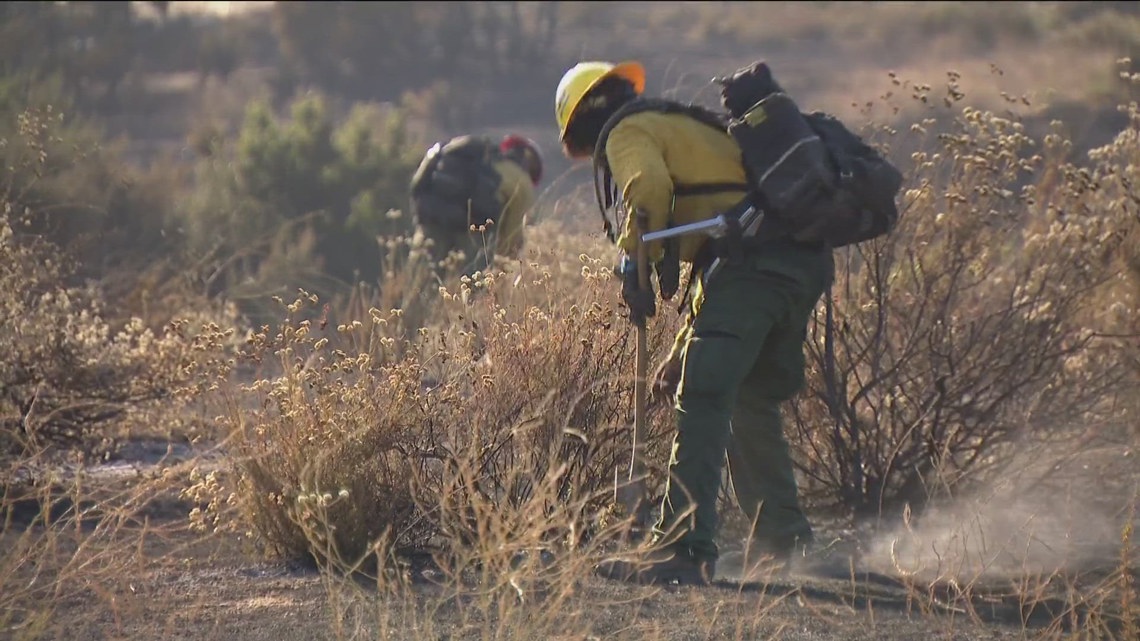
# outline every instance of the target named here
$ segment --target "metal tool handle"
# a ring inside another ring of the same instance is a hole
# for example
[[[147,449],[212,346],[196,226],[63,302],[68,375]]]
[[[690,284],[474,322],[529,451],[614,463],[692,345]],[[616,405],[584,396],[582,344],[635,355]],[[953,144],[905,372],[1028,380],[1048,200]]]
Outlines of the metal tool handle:
[[[635,390],[635,418],[633,446],[630,474],[630,480],[637,493],[638,504],[635,506],[634,513],[642,511],[640,503],[645,499],[644,481],[645,467],[644,460],[647,402],[648,351],[646,322],[642,321],[637,327],[636,369]],[[644,242],[639,242],[637,249],[637,264],[639,287],[643,295],[650,291],[648,249]],[[646,214],[638,210],[636,221],[640,234],[646,227]]]
[[[724,233],[728,224],[723,213],[714,217],[701,221],[664,229],[654,232],[644,233],[641,237],[642,242],[650,242],[695,233],[705,233],[714,237]]]

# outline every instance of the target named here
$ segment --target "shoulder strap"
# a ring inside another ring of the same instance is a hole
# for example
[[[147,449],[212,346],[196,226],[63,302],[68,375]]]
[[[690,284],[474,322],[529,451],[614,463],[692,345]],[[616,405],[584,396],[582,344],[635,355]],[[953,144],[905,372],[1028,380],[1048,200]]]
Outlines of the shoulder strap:
[[[410,182],[411,191],[413,195],[417,195],[421,193],[428,182],[428,177],[434,172],[440,161],[442,153],[443,142],[437,142],[428,149],[414,173]]]
[[[687,104],[664,99],[646,98],[638,98],[627,103],[617,110],[604,124],[597,140],[594,155],[595,166],[604,162],[605,147],[609,136],[613,129],[623,119],[634,114],[649,111],[660,113],[669,113],[682,114],[690,117],[719,131],[727,133],[728,127],[728,116],[713,111],[695,104]]]

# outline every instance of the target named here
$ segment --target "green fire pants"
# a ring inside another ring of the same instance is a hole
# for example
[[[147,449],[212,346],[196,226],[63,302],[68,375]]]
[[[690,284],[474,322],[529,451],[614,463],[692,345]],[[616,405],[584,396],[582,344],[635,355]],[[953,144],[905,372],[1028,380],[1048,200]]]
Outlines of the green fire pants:
[[[707,286],[683,353],[683,371],[676,402],[677,429],[673,445],[667,492],[656,534],[682,533],[676,544],[697,558],[717,558],[718,550],[714,540],[718,528],[716,506],[726,452],[732,489],[742,510],[755,526],[752,542],[765,552],[784,553],[811,540],[812,530],[799,505],[793,465],[782,428],[780,405],[803,387],[805,364],[803,344],[812,311],[835,274],[831,250],[805,247],[784,242],[756,250],[737,262],[725,264]]]

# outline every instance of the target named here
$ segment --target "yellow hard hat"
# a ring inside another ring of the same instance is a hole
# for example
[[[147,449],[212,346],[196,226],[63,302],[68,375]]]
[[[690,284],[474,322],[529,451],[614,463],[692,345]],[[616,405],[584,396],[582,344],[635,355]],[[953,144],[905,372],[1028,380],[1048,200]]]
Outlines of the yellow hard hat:
[[[561,140],[565,137],[567,127],[576,109],[585,95],[601,81],[607,77],[616,76],[630,81],[638,95],[644,91],[645,83],[645,69],[639,62],[629,61],[616,64],[599,61],[580,62],[567,71],[559,82],[556,92],[555,113]]]

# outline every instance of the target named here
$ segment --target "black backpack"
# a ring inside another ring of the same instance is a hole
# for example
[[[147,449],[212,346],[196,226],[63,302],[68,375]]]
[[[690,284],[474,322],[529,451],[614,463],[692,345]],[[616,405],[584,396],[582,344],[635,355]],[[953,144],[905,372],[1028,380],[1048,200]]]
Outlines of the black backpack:
[[[498,195],[502,176],[492,167],[495,162],[504,158],[497,145],[489,138],[478,136],[461,136],[444,143],[437,143],[430,148],[414,174],[411,183],[411,196],[412,214],[419,223],[460,230],[484,224],[488,219],[497,224],[502,208]]]
[[[885,158],[833,116],[820,112],[803,114],[772,77],[767,65],[760,61],[722,80],[722,103],[729,113],[718,113],[703,107],[659,99],[636,99],[620,108],[604,125],[594,153],[595,190],[607,235],[614,240],[613,226],[605,214],[618,199],[604,154],[609,133],[624,117],[644,111],[683,114],[731,135],[740,149],[748,184],[674,184],[674,194],[679,196],[728,191],[747,191],[751,200],[776,224],[765,224],[760,231],[773,230],[802,242],[821,243],[837,248],[879,237],[893,229],[899,216],[895,201],[902,184],[902,174]]]

